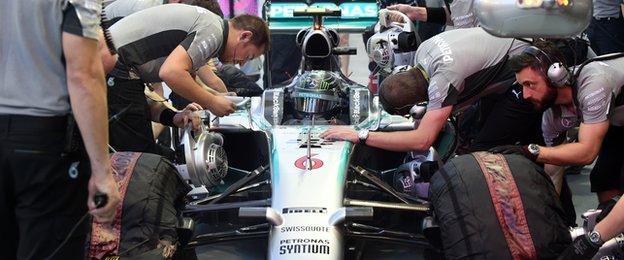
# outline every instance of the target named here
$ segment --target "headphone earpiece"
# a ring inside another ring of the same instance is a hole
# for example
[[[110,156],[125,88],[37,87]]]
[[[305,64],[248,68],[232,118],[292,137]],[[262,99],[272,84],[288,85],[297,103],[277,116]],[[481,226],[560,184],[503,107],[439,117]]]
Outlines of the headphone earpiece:
[[[562,63],[558,62],[550,65],[547,72],[547,77],[553,86],[558,87],[562,87],[568,85],[569,85],[571,76],[569,71]]]
[[[571,77],[568,69],[560,62],[553,62],[553,59],[546,53],[540,49],[534,46],[529,46],[522,52],[530,55],[536,59],[537,59],[540,64],[540,67],[544,76],[548,82],[548,85],[554,87],[561,87],[569,85]]]

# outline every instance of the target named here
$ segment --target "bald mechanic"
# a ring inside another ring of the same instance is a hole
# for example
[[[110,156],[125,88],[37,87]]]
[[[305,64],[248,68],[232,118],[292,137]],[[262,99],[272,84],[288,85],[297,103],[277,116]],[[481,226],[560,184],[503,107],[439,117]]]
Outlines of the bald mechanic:
[[[522,52],[529,44],[515,39],[499,38],[490,35],[480,28],[471,28],[453,30],[442,33],[422,43],[415,55],[415,68],[389,77],[383,83],[380,92],[380,101],[388,113],[407,114],[412,106],[421,102],[427,102],[427,110],[417,129],[408,131],[388,132],[369,132],[365,129],[358,132],[350,128],[342,127],[331,128],[322,134],[321,138],[344,140],[398,152],[427,150],[432,145],[451,113],[458,111],[487,95],[507,91],[514,81],[513,72],[505,67],[508,57]],[[539,124],[539,114],[537,114],[535,125]],[[519,110],[518,113],[527,113]]]
[[[606,202],[616,195],[621,195],[624,188],[624,113],[624,95],[622,91],[624,84],[624,58],[590,62],[580,70],[578,78],[570,80],[565,77],[558,77],[553,75],[570,75],[567,70],[556,73],[557,69],[566,66],[552,65],[561,61],[556,49],[546,48],[530,51],[514,57],[510,61],[510,66],[516,73],[516,77],[524,90],[524,98],[534,103],[537,107],[548,108],[543,117],[543,129],[545,141],[553,146],[540,146],[533,144],[526,146],[511,146],[496,148],[497,152],[521,154],[537,162],[558,165],[583,165],[590,164],[598,157],[590,176],[591,190],[596,193],[601,204]],[[570,259],[584,259],[583,255],[595,253],[598,247],[606,240],[623,231],[624,207],[621,200],[609,216],[597,225],[594,231],[574,241],[574,245],[581,249],[568,251]],[[578,143],[555,145],[555,138],[566,130],[580,124]]]
[[[268,45],[268,27],[260,18],[243,14],[227,21],[200,7],[178,4],[168,4],[147,9],[125,17],[110,27],[110,32],[118,52],[115,68],[110,72],[107,81],[110,93],[112,88],[117,88],[116,97],[109,100],[111,116],[119,115],[111,125],[117,124],[121,127],[111,127],[111,146],[129,151],[151,151],[146,140],[152,141],[153,134],[150,125],[150,119],[171,126],[175,126],[174,121],[175,112],[161,106],[149,109],[143,96],[144,83],[165,82],[175,92],[185,98],[195,102],[218,116],[226,115],[234,111],[234,104],[223,97],[214,94],[200,87],[191,74],[197,73],[203,80],[202,70],[207,69],[206,62],[213,57],[219,57],[222,62],[241,64],[262,54]],[[134,104],[131,108],[126,109],[128,103]]]

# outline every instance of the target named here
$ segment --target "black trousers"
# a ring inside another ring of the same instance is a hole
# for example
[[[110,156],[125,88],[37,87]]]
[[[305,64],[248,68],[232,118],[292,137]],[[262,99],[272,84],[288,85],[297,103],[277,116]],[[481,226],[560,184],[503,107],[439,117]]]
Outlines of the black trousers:
[[[597,55],[601,55],[611,53],[624,51],[624,19],[620,16],[619,18],[601,19],[592,18],[591,22],[587,29],[587,34],[591,44],[591,47]]]
[[[531,103],[523,99],[522,94],[522,88],[518,85],[513,85],[506,93],[499,95],[493,95],[482,99],[480,110],[484,120],[481,126],[477,127],[479,130],[471,147],[470,151],[483,151],[497,146],[519,144],[526,145],[531,143],[544,144],[541,128],[542,111],[536,111]]]
[[[90,175],[89,161],[64,154],[67,117],[38,117],[11,115],[0,115],[0,259],[43,259],[49,256],[64,239],[75,224],[87,211],[87,185]],[[89,221],[85,221],[76,231],[66,245],[59,251],[54,259],[84,259],[84,248],[86,236],[89,226]]]
[[[107,88],[109,116],[110,120],[109,133],[110,145],[117,151],[130,151],[139,152],[158,153],[158,149],[154,140],[150,117],[150,111],[144,93],[145,86],[141,80],[128,80],[111,77],[108,77],[108,90]]]
[[[602,192],[617,189],[624,190],[624,150],[622,150],[624,143],[624,126],[618,126],[610,125],[608,130],[603,140],[599,154],[595,164],[590,174],[591,192]]]

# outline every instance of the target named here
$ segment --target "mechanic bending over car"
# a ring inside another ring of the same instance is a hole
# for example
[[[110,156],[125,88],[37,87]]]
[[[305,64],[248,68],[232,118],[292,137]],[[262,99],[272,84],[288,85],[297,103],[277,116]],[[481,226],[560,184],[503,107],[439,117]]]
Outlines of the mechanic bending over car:
[[[205,64],[212,58],[217,57],[223,62],[241,64],[262,54],[268,46],[269,31],[265,22],[258,17],[247,15],[240,15],[228,21],[201,7],[179,4],[167,4],[146,9],[125,17],[110,27],[110,34],[119,54],[112,57],[102,57],[116,59],[115,67],[108,75],[107,82],[109,89],[118,88],[114,96],[109,100],[111,115],[115,119],[111,124],[110,139],[113,148],[126,151],[155,152],[150,147],[146,147],[148,139],[152,147],[153,135],[149,118],[169,126],[176,126],[175,117],[176,113],[155,102],[158,108],[149,110],[143,94],[144,83],[165,82],[175,92],[185,98],[195,102],[218,116],[226,115],[234,111],[235,105],[223,97],[212,93],[199,86],[192,76],[195,72],[203,79],[206,71],[211,69]]]
[[[492,146],[513,143],[528,135],[528,131],[537,132],[536,138],[540,140],[539,127],[540,113],[536,111],[527,112],[527,106],[531,110],[532,106],[512,93],[510,87],[514,80],[513,72],[507,68],[507,60],[510,55],[518,54],[530,44],[520,40],[492,36],[479,27],[446,31],[422,43],[415,53],[414,68],[391,76],[382,82],[380,93],[380,102],[389,113],[406,115],[413,105],[427,101],[427,110],[417,129],[408,131],[386,132],[369,132],[365,129],[358,132],[350,128],[342,127],[334,127],[321,134],[321,138],[345,140],[387,150],[400,152],[411,151],[426,151],[433,144],[451,114],[464,108],[481,98],[490,94],[507,92],[498,110],[511,120],[497,123],[495,127],[500,132],[499,136],[510,135],[509,140],[499,140]],[[534,129],[528,129],[532,124]]]
[[[624,149],[624,95],[621,90],[624,83],[624,57],[592,61],[583,66],[573,75],[561,62],[561,55],[556,48],[530,48],[525,52],[510,59],[510,66],[516,73],[517,80],[523,87],[524,98],[534,103],[537,108],[548,109],[544,114],[542,126],[545,140],[549,144],[554,144],[554,139],[566,130],[580,124],[578,142],[545,147],[536,145],[499,147],[491,150],[495,152],[521,154],[537,162],[556,165],[583,165],[590,164],[598,157],[590,176],[591,191],[597,193],[599,203],[604,203],[617,195],[621,195],[624,188]],[[620,232],[624,226],[624,211],[622,202],[618,202],[617,207],[613,212],[617,217],[610,217],[610,221],[595,227],[599,238],[591,249]],[[574,244],[590,241],[587,236],[581,236]],[[607,233],[611,236],[602,238],[599,234]],[[589,237],[597,236],[590,233]]]
[[[170,0],[166,1],[160,0],[146,0],[142,1],[130,0],[116,0],[105,7],[104,12],[106,19],[104,22],[104,27],[108,28],[121,19],[131,14],[148,8],[170,3],[179,3],[202,7],[217,15],[221,18],[223,18],[223,14],[220,6],[217,0]],[[207,64],[213,70],[205,70],[204,80],[207,80],[206,85],[210,86],[209,90],[213,89],[217,92],[227,92],[227,89],[224,83],[214,72],[215,69],[213,60]],[[162,96],[162,87],[158,84],[152,84],[152,88]],[[105,65],[105,70],[110,71],[114,65],[114,61],[108,61]],[[103,51],[108,51],[106,48],[102,48]]]
[[[103,13],[106,19],[103,19],[102,24],[103,28],[108,28],[124,17],[139,11],[168,3],[180,3],[202,7],[218,15],[223,19],[223,15],[219,3],[215,0],[170,0],[166,1],[158,0],[148,0],[144,1],[128,0],[116,0],[104,8]],[[190,105],[190,102],[186,102],[183,106],[179,107],[174,105],[171,109],[177,112],[176,108],[184,111],[174,116],[174,124],[182,128],[184,124],[190,116],[192,122],[195,122],[195,127],[199,126],[199,116],[192,114],[192,111],[203,108],[197,104]],[[161,105],[167,105],[169,102],[154,102],[154,100],[164,101],[164,91],[161,83],[147,84],[146,95],[151,108],[157,112],[161,110]],[[205,70],[206,74],[204,78],[208,81],[207,84],[213,87],[216,91],[206,86],[201,81],[197,81],[200,85],[213,93],[224,92],[228,92],[223,82],[214,72],[214,63],[212,59],[208,64],[210,70]],[[118,111],[132,103],[122,101],[116,96],[125,95],[124,88],[108,88],[108,100],[115,100],[116,107],[109,111],[110,116],[116,114],[112,111]],[[171,159],[173,155],[172,149],[150,142],[146,142],[148,149],[147,151],[167,156]],[[108,53],[109,51],[103,43],[100,48],[106,58],[110,58],[110,60],[103,60],[104,66],[106,71],[111,71],[115,64],[114,59]],[[156,139],[166,129],[165,126],[159,123],[153,122],[152,125],[153,138]],[[118,149],[123,149],[126,147],[118,147]],[[104,43],[104,38],[99,39]],[[114,127],[119,127],[119,125],[114,125]]]

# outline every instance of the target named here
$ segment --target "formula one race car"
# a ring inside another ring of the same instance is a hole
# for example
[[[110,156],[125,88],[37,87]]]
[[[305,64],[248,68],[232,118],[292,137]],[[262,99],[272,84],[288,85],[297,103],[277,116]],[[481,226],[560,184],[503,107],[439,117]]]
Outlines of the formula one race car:
[[[403,165],[405,154],[384,151],[339,140],[323,140],[318,137],[327,127],[338,125],[345,127],[386,131],[414,129],[414,122],[403,117],[389,115],[380,109],[377,100],[367,88],[348,79],[338,70],[336,55],[353,53],[353,49],[337,47],[338,37],[336,31],[322,26],[322,16],[340,15],[340,11],[323,8],[306,8],[293,14],[314,17],[314,26],[299,31],[296,44],[301,47],[304,60],[297,76],[282,85],[264,91],[262,97],[242,98],[231,98],[237,103],[238,111],[229,116],[213,119],[207,111],[204,117],[205,126],[203,131],[193,133],[189,128],[182,133],[181,143],[187,163],[176,166],[181,174],[191,181],[194,188],[187,197],[190,201],[183,212],[187,230],[193,234],[180,254],[183,259],[336,259],[431,258],[437,256],[439,250],[424,236],[436,228],[429,216],[429,203],[420,196],[426,196],[427,187],[421,187],[424,192],[405,192],[403,182],[406,176],[424,181],[441,165],[441,155],[433,148],[422,154],[413,154],[408,164]],[[453,143],[453,134],[442,135],[444,140],[437,143],[447,152]],[[413,117],[417,119],[424,114],[424,107],[413,107]]]

